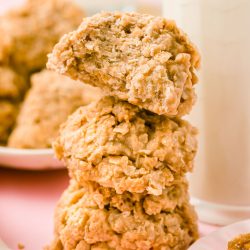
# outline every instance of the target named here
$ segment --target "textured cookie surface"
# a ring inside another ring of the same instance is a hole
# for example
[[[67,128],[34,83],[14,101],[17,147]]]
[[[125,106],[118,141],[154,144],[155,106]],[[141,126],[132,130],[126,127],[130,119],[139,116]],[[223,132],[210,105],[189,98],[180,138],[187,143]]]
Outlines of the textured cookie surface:
[[[1,17],[0,18],[0,31],[1,35],[0,46],[0,61],[14,66],[21,71],[34,71],[45,67],[47,59],[47,55],[63,34],[72,30],[79,25],[83,17],[83,12],[69,0],[27,0],[26,4],[14,10],[10,11]]]
[[[55,240],[48,249],[53,250],[59,249],[69,250],[74,249],[78,250],[93,249],[136,249],[172,249],[179,250],[186,249],[198,236],[196,221],[196,215],[190,205],[185,201],[181,201],[177,202],[176,197],[177,188],[182,189],[181,186],[173,186],[171,191],[167,189],[162,196],[125,194],[121,195],[115,194],[112,189],[104,188],[92,183],[85,183],[81,187],[73,181],[70,186],[63,195],[56,209],[55,218]],[[175,206],[170,205],[173,201]]]
[[[5,145],[7,141],[9,135],[14,125],[18,110],[18,105],[16,104],[14,104],[6,100],[0,100],[0,145]]]
[[[34,74],[31,79],[32,85],[26,96],[19,115],[16,127],[13,131],[8,142],[8,146],[19,148],[46,148],[51,146],[51,142],[57,135],[60,124],[66,120],[68,115],[70,115],[74,110],[80,106],[89,104],[92,101],[97,99],[100,91],[93,88],[74,81],[66,77],[61,76],[54,72],[45,70],[40,73]]]
[[[104,186],[115,188],[116,192],[120,193],[127,191],[140,193],[146,191],[151,194],[160,195],[165,186],[169,186],[179,176],[192,169],[194,157],[197,149],[196,134],[196,129],[191,126],[188,122],[178,119],[170,119],[164,116],[159,116],[147,111],[141,109],[127,102],[108,96],[101,99],[97,102],[85,107],[80,108],[73,114],[68,119],[66,123],[62,125],[59,136],[53,145],[58,158],[65,160],[72,176],[80,182],[88,180],[95,181]]]
[[[199,55],[196,49],[183,32],[177,28],[174,22],[165,19],[161,17],[154,17],[149,15],[133,13],[102,13],[91,17],[85,18],[79,28],[75,31],[65,35],[55,47],[49,58],[47,66],[71,77],[102,88],[109,93],[133,104],[151,111],[158,114],[163,114],[171,116],[181,116],[189,112],[195,100],[194,85],[197,81],[195,70],[199,65]]]
[[[228,244],[228,250],[249,250],[250,248],[250,233],[246,233],[246,234],[239,235],[235,238],[231,240]]]
[[[27,85],[24,79],[13,71],[11,68],[7,67],[0,66],[0,98],[5,99],[10,99],[16,101],[20,100],[20,99],[23,95],[27,87]]]

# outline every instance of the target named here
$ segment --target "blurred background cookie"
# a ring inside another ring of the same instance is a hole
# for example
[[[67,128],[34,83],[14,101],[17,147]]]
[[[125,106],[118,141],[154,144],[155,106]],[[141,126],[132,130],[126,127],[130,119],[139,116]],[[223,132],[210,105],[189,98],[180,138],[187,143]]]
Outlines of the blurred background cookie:
[[[43,71],[35,74],[31,77],[31,83],[32,85],[26,96],[17,120],[16,128],[12,132],[8,141],[8,146],[18,148],[49,148],[53,139],[57,134],[60,124],[66,120],[68,115],[72,113],[77,108],[88,104],[92,101],[98,99],[100,93],[96,89],[78,82],[72,80],[66,77],[58,75],[57,73],[46,70]]]
[[[0,66],[0,98],[4,99],[8,99],[16,101],[20,100],[28,86],[27,85],[25,80],[22,76],[18,74],[9,67],[4,66]]]
[[[9,101],[0,99],[0,122],[1,120],[0,127],[0,145],[4,145],[7,141],[9,135],[13,126],[14,126],[17,113],[19,107]]]
[[[0,43],[0,63],[9,64],[17,70],[21,72],[32,72],[43,69],[47,60],[47,55],[51,50],[55,44],[63,34],[72,30],[78,26],[84,15],[82,10],[69,0],[27,0],[27,3],[16,9],[14,9],[1,16],[0,21],[0,31],[3,38]]]

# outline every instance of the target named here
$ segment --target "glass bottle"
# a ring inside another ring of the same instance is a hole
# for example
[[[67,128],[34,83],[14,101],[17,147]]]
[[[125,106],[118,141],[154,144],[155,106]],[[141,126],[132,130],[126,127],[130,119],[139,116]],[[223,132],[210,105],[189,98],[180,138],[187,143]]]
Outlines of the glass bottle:
[[[197,89],[198,101],[189,119],[199,128],[199,149],[194,172],[191,176],[191,193],[201,220],[218,224],[227,224],[250,217],[250,34],[249,30],[250,24],[250,1],[246,0],[164,0],[164,16],[171,19],[175,19],[177,23],[191,38],[198,47],[202,56],[202,63],[200,73],[200,80]]]

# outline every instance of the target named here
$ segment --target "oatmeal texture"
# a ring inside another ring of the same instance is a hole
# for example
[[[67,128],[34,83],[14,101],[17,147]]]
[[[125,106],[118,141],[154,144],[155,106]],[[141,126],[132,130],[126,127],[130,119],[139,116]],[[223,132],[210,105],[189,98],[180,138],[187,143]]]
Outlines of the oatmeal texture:
[[[83,13],[81,9],[75,5],[69,0],[27,0],[26,4],[8,12],[0,17],[0,33],[2,34],[0,42],[0,62],[14,66],[17,70],[22,72],[25,71],[32,72],[44,68],[47,60],[47,55],[58,41],[62,35],[76,28],[80,23],[83,17]]]
[[[9,135],[14,125],[18,110],[18,105],[6,100],[1,100],[0,98],[0,145],[5,145],[7,141]]]
[[[28,86],[26,85],[28,85],[23,77],[14,72],[11,68],[3,66],[0,66],[0,99],[6,99],[14,101],[19,101],[22,97],[24,93]]]
[[[42,72],[35,74],[31,77],[32,86],[26,96],[19,115],[18,114],[17,124],[8,141],[8,146],[18,148],[45,148],[50,147],[53,138],[57,136],[60,124],[66,120],[68,115],[69,115],[79,107],[89,104],[92,101],[97,99],[100,94],[99,91],[92,87],[72,80],[64,76],[58,75],[57,73],[46,70],[42,71]]]
[[[165,190],[163,195],[159,196],[130,194],[118,195],[111,189],[101,187],[97,184],[86,182],[81,186],[72,181],[70,186],[63,195],[56,209],[55,216],[55,241],[46,249],[54,250],[59,249],[69,250],[74,249],[79,250],[96,249],[135,249],[143,249],[141,250],[154,249],[179,250],[186,249],[197,238],[198,234],[196,222],[196,215],[192,207],[185,201],[176,201],[176,195],[172,196],[171,191]],[[173,190],[174,194],[178,188]],[[174,207],[171,202],[174,202]]]
[[[116,96],[120,99],[125,100],[137,106],[151,111],[159,115],[164,114],[170,116],[181,116],[188,113],[195,101],[196,97],[194,90],[194,84],[198,81],[195,72],[200,63],[200,58],[196,48],[182,31],[178,28],[174,22],[161,17],[154,17],[146,14],[130,13],[103,13],[85,18],[77,30],[63,36],[59,43],[55,46],[53,51],[49,56],[49,60],[47,64],[49,68],[71,77],[101,88],[111,95]]]
[[[179,119],[170,119],[164,116],[159,116],[147,111],[141,109],[125,101],[121,101],[113,97],[107,96],[86,107],[81,107],[73,114],[68,118],[67,122],[62,125],[59,136],[55,142],[54,147],[57,157],[66,161],[68,167],[72,177],[81,182],[87,180],[95,181],[104,186],[115,188],[117,193],[121,193],[125,191],[140,193],[146,191],[151,194],[159,195],[165,187],[170,185],[179,176],[192,169],[193,165],[193,159],[195,155],[197,147],[196,136],[196,129],[187,122]]]
[[[243,234],[238,236],[234,239],[229,242],[228,245],[228,250],[249,250],[250,248],[250,233],[245,233],[247,234]]]

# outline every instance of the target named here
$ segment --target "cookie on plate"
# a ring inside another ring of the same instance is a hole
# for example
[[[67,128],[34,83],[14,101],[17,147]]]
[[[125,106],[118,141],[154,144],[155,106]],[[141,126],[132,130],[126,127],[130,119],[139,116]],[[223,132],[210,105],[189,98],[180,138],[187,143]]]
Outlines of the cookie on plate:
[[[0,99],[6,99],[14,101],[18,101],[23,97],[24,93],[27,88],[27,84],[25,80],[22,76],[19,75],[10,68],[5,66],[0,66]]]
[[[21,72],[25,71],[32,72],[44,68],[47,60],[47,55],[63,34],[76,28],[80,23],[84,15],[81,9],[69,0],[27,0],[26,4],[8,12],[0,17],[0,31],[1,35],[0,46],[0,63],[8,63]]]
[[[200,57],[196,48],[185,34],[178,28],[174,22],[161,17],[156,17],[144,14],[132,13],[116,13],[103,13],[85,18],[77,30],[63,36],[59,43],[55,46],[53,51],[49,56],[48,67],[73,78],[101,88],[110,94],[135,105],[153,112],[160,115],[179,116],[189,113],[196,99],[194,88],[197,79],[195,71],[199,67]]]
[[[91,183],[85,183],[81,186],[72,180],[70,187],[65,191],[58,204],[55,214],[55,240],[48,249],[52,250],[71,249],[81,250],[86,249],[124,249],[133,250],[140,249],[144,250],[155,249],[187,249],[190,244],[198,237],[197,224],[197,218],[192,206],[188,204],[185,200],[181,202],[175,202],[175,206],[168,206],[170,200],[174,200],[170,191],[160,196],[130,194],[118,195],[111,189],[101,187],[97,184]],[[173,186],[172,193],[178,186]],[[159,206],[159,204],[165,204],[165,206]],[[152,210],[155,206],[155,203],[157,208]]]
[[[250,248],[250,233],[246,233],[246,234],[239,235],[235,238],[231,240],[228,244],[228,250],[249,250]]]
[[[191,171],[193,166],[193,160],[197,150],[196,129],[187,122],[180,119],[172,119],[143,110],[125,101],[121,101],[114,97],[107,96],[86,107],[82,107],[72,114],[62,126],[58,138],[55,140],[54,147],[57,157],[65,160],[69,169],[71,176],[80,183],[87,180],[95,181],[104,186],[115,188],[117,193],[121,193],[125,191],[140,193],[146,191],[151,194],[159,195],[165,187],[170,185],[181,175],[188,171]]]
[[[5,145],[7,141],[9,135],[14,125],[18,110],[18,105],[6,100],[2,100],[0,99],[0,141],[0,145]]]
[[[42,71],[42,72],[35,74],[31,77],[31,81],[32,85],[26,96],[18,117],[16,126],[10,136],[8,143],[8,147],[23,148],[46,148],[51,147],[51,143],[54,137],[56,137],[59,129],[60,124],[66,120],[68,115],[69,115],[79,107],[89,104],[92,101],[97,99],[100,95],[99,90],[94,88],[72,80],[64,76],[58,75],[57,73],[46,70]]]

